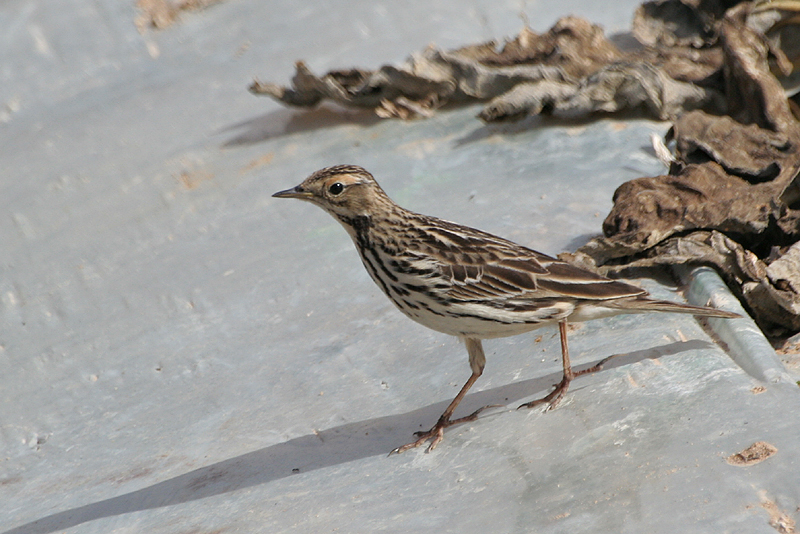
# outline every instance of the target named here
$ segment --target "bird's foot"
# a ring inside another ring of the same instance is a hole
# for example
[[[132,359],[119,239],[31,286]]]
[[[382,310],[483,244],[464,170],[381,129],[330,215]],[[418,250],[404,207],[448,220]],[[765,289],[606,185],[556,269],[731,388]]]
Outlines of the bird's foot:
[[[548,404],[544,411],[549,411],[555,408],[560,402],[568,390],[569,384],[572,380],[565,376],[560,383],[556,385],[554,390],[543,398],[526,403],[520,405],[517,409],[530,408],[543,404]]]
[[[489,408],[500,406],[498,405],[489,405],[481,408],[466,416],[450,421],[449,416],[444,414],[430,430],[426,431],[421,431],[413,433],[419,438],[417,440],[396,448],[389,452],[389,456],[402,453],[410,449],[418,447],[430,440],[430,443],[425,452],[428,453],[435,449],[438,444],[443,440],[444,434],[444,429],[457,424],[476,420],[481,412]]]
[[[402,453],[410,449],[418,447],[430,439],[431,442],[426,452],[430,452],[442,441],[445,427],[450,426],[451,421],[447,421],[443,424],[440,420],[433,428],[426,432],[417,432],[414,434],[420,437],[417,440],[396,448],[389,452],[389,456]]]
[[[564,375],[561,382],[555,385],[555,390],[542,398],[521,405],[516,409],[528,408],[532,408],[539,405],[547,403],[548,405],[544,411],[549,411],[553,409],[558,405],[565,395],[568,389],[570,382],[574,379],[585,374],[589,374],[600,371],[605,363],[615,356],[612,355],[600,361],[594,366],[578,371],[570,371],[570,377]]]

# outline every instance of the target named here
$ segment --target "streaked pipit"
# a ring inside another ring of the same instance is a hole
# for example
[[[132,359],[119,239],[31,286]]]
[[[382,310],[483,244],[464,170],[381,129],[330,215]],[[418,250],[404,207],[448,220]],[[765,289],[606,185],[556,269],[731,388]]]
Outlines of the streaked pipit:
[[[433,450],[443,438],[444,429],[452,425],[476,419],[482,409],[464,417],[450,420],[454,410],[484,370],[485,360],[481,340],[516,335],[553,323],[558,323],[562,350],[563,378],[553,391],[541,399],[524,404],[519,408],[548,403],[547,410],[557,406],[576,375],[599,370],[599,365],[576,374],[571,368],[567,342],[567,324],[621,314],[656,311],[688,313],[700,316],[734,318],[737,314],[715,309],[652,299],[645,290],[621,281],[609,279],[480,230],[412,212],[397,205],[388,197],[369,172],[358,166],[341,165],[318,170],[296,187],[275,193],[273,197],[296,198],[314,203],[329,213],[340,222],[351,237],[369,274],[394,304],[411,319],[434,330],[459,337],[465,341],[473,373],[430,431],[416,433],[419,439],[392,450],[398,454],[431,440],[428,451]]]

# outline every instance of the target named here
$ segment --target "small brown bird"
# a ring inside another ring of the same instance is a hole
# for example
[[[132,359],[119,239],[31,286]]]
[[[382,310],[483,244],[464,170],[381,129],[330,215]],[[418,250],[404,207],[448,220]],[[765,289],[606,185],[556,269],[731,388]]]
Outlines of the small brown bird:
[[[451,420],[454,410],[483,371],[486,362],[481,340],[520,334],[554,323],[558,323],[562,350],[563,378],[553,391],[541,399],[524,404],[519,408],[548,403],[548,410],[558,405],[575,376],[598,370],[599,365],[576,374],[571,368],[567,342],[567,324],[622,314],[656,311],[686,313],[701,316],[735,318],[737,314],[720,310],[652,299],[643,288],[607,278],[485,232],[407,210],[394,203],[365,169],[351,165],[339,165],[318,170],[296,187],[275,193],[273,197],[302,199],[318,205],[339,221],[351,237],[369,274],[394,304],[411,319],[431,329],[459,337],[465,341],[473,373],[430,431],[416,433],[419,438],[390,452],[400,453],[430,441],[428,452],[441,443],[445,427],[475,419],[483,408],[467,416]]]

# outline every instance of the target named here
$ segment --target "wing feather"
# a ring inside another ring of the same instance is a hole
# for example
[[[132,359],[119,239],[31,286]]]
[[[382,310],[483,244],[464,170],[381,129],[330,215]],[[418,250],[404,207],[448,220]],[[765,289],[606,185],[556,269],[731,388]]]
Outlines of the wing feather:
[[[489,305],[494,301],[512,299],[520,306],[525,306],[526,300],[534,307],[533,300],[565,297],[572,300],[610,300],[646,294],[645,290],[624,282],[612,280],[502,238],[475,229],[424,216],[425,227],[424,240],[413,239],[408,242],[412,249],[418,246],[422,255],[435,264],[440,276],[448,279],[450,287],[445,291],[448,298],[460,301],[482,301]]]

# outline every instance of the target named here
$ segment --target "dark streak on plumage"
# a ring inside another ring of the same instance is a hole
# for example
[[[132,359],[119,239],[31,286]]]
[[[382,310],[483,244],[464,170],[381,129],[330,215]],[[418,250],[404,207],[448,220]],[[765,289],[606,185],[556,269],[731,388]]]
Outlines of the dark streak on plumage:
[[[391,294],[388,286],[379,275],[376,267],[372,264],[370,260],[367,256],[362,254],[361,256],[363,261],[362,262],[375,282],[379,284],[384,293],[391,298]]]

